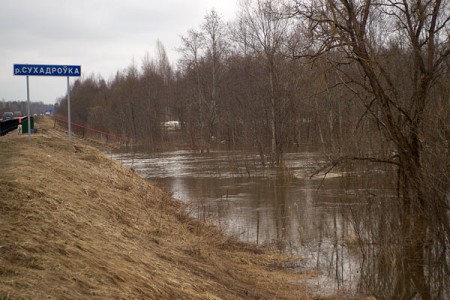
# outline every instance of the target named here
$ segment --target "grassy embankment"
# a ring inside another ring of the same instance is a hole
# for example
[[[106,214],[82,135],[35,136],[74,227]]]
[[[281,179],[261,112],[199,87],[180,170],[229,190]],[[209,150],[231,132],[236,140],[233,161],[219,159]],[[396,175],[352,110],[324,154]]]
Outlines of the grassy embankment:
[[[12,133],[0,139],[0,299],[31,298],[35,299],[94,298],[183,299],[275,299],[310,299],[307,289],[298,282],[307,275],[284,270],[276,267],[284,258],[255,246],[243,244],[223,234],[217,229],[189,218],[184,212],[183,205],[135,174],[87,143],[78,141],[70,143],[52,130],[52,121],[44,119],[36,124],[40,131],[30,139]]]

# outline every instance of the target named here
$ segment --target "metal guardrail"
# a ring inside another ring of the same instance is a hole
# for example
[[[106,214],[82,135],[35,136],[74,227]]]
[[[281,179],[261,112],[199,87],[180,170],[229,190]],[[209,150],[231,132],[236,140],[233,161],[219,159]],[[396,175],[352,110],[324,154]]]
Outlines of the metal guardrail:
[[[2,136],[12,131],[17,129],[19,124],[19,120],[17,119],[12,119],[10,120],[0,121],[0,136]]]
[[[112,145],[118,145],[128,147],[131,141],[127,138],[105,132],[88,127],[77,123],[71,122],[71,127],[74,134],[82,138],[90,139],[107,144]],[[54,127],[55,129],[57,125],[65,129],[68,129],[68,121],[57,117],[53,117],[55,122]]]

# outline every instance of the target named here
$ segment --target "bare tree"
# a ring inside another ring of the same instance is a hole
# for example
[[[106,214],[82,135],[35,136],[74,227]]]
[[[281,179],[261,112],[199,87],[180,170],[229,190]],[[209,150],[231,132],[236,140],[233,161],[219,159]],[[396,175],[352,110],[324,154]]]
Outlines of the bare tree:
[[[282,17],[284,10],[284,1],[250,0],[242,0],[241,5],[239,24],[244,33],[242,42],[245,49],[251,48],[254,53],[264,58],[267,71],[268,88],[269,90],[271,141],[271,156],[272,162],[279,162],[282,153],[281,149],[282,143],[279,133],[280,119],[276,118],[279,107],[280,96],[276,93],[277,57],[281,54],[283,47],[283,43],[286,42],[289,31],[290,20]]]
[[[192,29],[188,31],[187,36],[181,37],[182,41],[182,45],[179,50],[182,54],[182,58],[180,64],[184,71],[184,77],[191,73],[194,73],[195,89],[195,102],[190,102],[190,105],[188,115],[188,126],[190,134],[192,147],[196,149],[196,136],[198,135],[200,149],[203,149],[204,140],[203,142],[204,122],[205,118],[203,110],[205,99],[204,92],[202,86],[201,61],[201,57],[203,53],[204,43],[204,35],[200,32]],[[193,116],[194,112],[196,116]]]
[[[165,85],[167,86],[173,75],[171,74],[173,73],[172,68],[169,61],[166,50],[164,46],[160,40],[157,40],[156,46],[157,50],[156,52],[157,62],[156,61],[157,67],[158,75],[162,77]]]
[[[217,121],[219,93],[218,89],[219,85],[219,78],[223,72],[224,62],[228,49],[228,44],[226,37],[225,25],[215,10],[211,10],[205,17],[202,29],[203,36],[205,40],[206,60],[207,64],[210,65],[211,83],[210,81],[209,96],[210,100],[206,103],[207,107],[208,131],[208,136],[207,140],[208,144],[208,153],[210,149],[213,137],[217,135],[216,130],[217,125],[216,124]]]
[[[321,0],[317,1],[296,1],[294,13],[307,28],[311,47],[299,49],[298,56],[320,57],[332,53],[332,59],[328,60],[340,74],[342,84],[352,91],[365,107],[363,118],[368,117],[375,121],[390,148],[389,155],[373,153],[353,158],[390,164],[397,167],[398,192],[401,203],[400,223],[403,227],[403,261],[404,273],[410,275],[416,290],[424,300],[433,298],[430,281],[426,277],[424,251],[430,234],[441,237],[439,249],[448,255],[448,236],[450,235],[448,194],[449,180],[447,132],[443,135],[436,134],[446,129],[430,127],[436,118],[445,123],[448,119],[448,101],[443,111],[441,97],[449,97],[438,90],[444,75],[448,73],[448,61],[450,53],[450,15],[448,2],[437,0],[420,1],[362,0]],[[400,282],[396,289],[401,289]]]

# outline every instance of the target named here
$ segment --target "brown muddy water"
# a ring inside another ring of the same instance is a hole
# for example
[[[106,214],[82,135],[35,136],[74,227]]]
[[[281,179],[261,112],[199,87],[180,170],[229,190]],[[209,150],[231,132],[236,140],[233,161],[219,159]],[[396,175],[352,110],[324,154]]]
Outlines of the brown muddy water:
[[[142,176],[173,193],[174,197],[188,203],[191,214],[200,219],[207,219],[243,241],[268,245],[282,252],[299,256],[299,263],[285,267],[300,269],[315,269],[318,275],[308,283],[314,286],[319,296],[339,289],[351,294],[358,293],[373,295],[382,299],[423,299],[421,288],[429,289],[434,299],[444,299],[450,296],[448,282],[442,270],[448,266],[448,252],[436,262],[443,268],[426,268],[425,287],[417,287],[417,282],[408,277],[408,272],[399,270],[397,252],[401,254],[403,247],[396,245],[396,194],[395,183],[390,171],[372,166],[333,170],[325,176],[323,172],[315,176],[309,176],[327,160],[317,152],[285,153],[283,168],[263,167],[254,153],[235,151],[217,151],[206,155],[191,151],[170,151],[157,153],[118,153],[111,155],[125,165],[133,168]],[[440,255],[429,254],[428,258]]]

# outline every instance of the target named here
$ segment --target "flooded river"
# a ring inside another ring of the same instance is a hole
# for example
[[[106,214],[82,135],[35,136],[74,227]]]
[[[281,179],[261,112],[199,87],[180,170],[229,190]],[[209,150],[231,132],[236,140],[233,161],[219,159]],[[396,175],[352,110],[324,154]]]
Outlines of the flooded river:
[[[301,258],[295,268],[316,270],[319,275],[309,283],[315,285],[320,294],[339,289],[355,292],[365,292],[375,285],[381,290],[385,289],[396,273],[376,261],[380,256],[376,238],[380,236],[380,222],[391,223],[386,213],[395,208],[395,185],[386,171],[372,167],[366,171],[342,170],[310,176],[325,160],[319,153],[307,152],[285,154],[284,168],[263,167],[254,153],[234,151],[217,151],[206,155],[191,151],[170,151],[172,152],[149,153],[144,152],[115,154],[114,157],[135,170],[142,176],[173,193],[174,197],[188,203],[191,214],[200,219],[207,219],[243,241],[268,245],[282,252],[297,255]],[[397,297],[396,286],[392,286],[393,292],[387,292],[385,299]],[[380,278],[380,269],[388,273],[387,278]],[[402,277],[401,282],[408,279]]]

